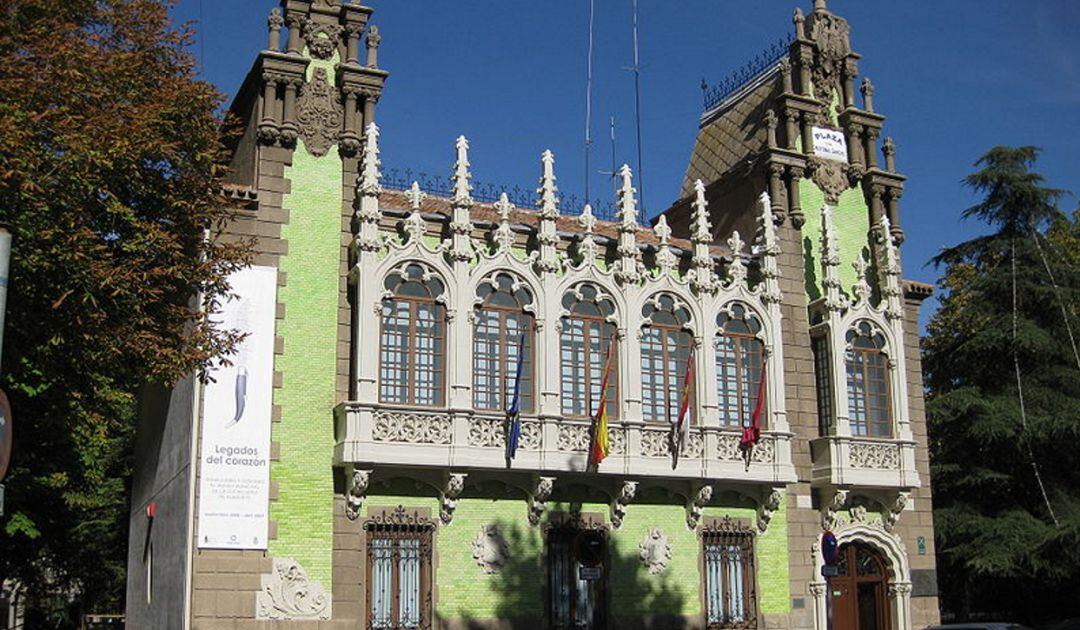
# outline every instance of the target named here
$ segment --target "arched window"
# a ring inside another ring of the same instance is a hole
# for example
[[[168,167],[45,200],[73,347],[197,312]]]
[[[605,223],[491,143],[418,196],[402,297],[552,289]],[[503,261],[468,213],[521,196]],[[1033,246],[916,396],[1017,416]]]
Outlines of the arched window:
[[[380,342],[380,401],[386,403],[431,406],[443,406],[445,397],[445,307],[438,301],[444,290],[444,285],[438,277],[419,264],[411,263],[390,273],[385,282],[385,289],[392,294],[383,300]]]
[[[533,316],[524,309],[533,301],[527,287],[517,282],[510,274],[500,273],[479,285],[476,296],[483,302],[476,307],[473,352],[473,379],[474,407],[479,410],[506,412],[512,406],[519,361],[521,362],[520,412],[531,413],[534,407],[533,368]]]
[[[884,335],[868,321],[861,321],[846,333],[847,342],[846,361],[848,404],[850,427],[853,435],[883,438],[892,438],[891,400],[888,370],[888,358],[884,351],[886,343]]]
[[[680,410],[692,345],[693,337],[685,328],[690,318],[689,310],[668,295],[662,294],[645,304],[642,314],[646,322],[641,339],[642,407],[643,420],[650,421],[676,422]]]
[[[760,396],[765,397],[768,385],[764,381],[764,344],[759,336],[762,330],[761,320],[748,308],[740,303],[728,304],[718,317],[719,331],[714,342],[717,396],[721,424],[728,426],[741,426],[749,424]]]
[[[614,323],[615,307],[611,299],[600,294],[594,285],[580,285],[564,296],[562,304],[564,311],[560,338],[561,386],[562,413],[567,416],[590,417],[594,415],[601,400],[601,390],[605,367],[610,354],[611,365],[606,399],[608,418],[615,418],[618,414],[618,365],[616,327]]]

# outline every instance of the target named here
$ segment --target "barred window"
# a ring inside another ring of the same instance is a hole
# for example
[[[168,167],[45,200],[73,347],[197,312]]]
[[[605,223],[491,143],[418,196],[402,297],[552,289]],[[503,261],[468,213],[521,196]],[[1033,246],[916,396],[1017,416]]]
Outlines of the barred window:
[[[387,276],[385,287],[393,295],[383,301],[380,341],[380,401],[386,403],[432,406],[444,405],[445,357],[445,307],[437,301],[445,290],[442,281],[419,264],[409,264]]]
[[[562,413],[567,416],[590,417],[595,414],[601,399],[601,390],[605,367],[610,347],[611,367],[607,391],[607,414],[610,419],[618,416],[618,350],[615,338],[616,327],[612,321],[615,315],[614,303],[608,298],[601,295],[593,285],[585,284],[577,287],[563,297],[563,307],[566,314],[563,318],[560,339],[561,387]]]
[[[690,318],[689,311],[667,295],[661,295],[654,300],[646,303],[642,313],[648,323],[642,330],[641,348],[642,404],[643,418],[648,421],[675,422],[679,414],[693,340],[692,335],[684,329]]]
[[[814,361],[816,390],[817,390],[817,405],[819,417],[819,430],[821,435],[829,435],[833,427],[833,405],[832,400],[833,392],[831,359],[828,346],[828,337],[823,335],[812,340],[812,349]]]
[[[368,523],[367,528],[367,597],[370,616],[368,627],[379,629],[426,629],[432,627],[432,529],[430,525],[394,525]]]
[[[714,341],[717,395],[721,424],[728,426],[742,426],[748,423],[756,406],[759,392],[766,393],[762,388],[764,373],[764,344],[758,336],[762,330],[762,322],[743,304],[735,303],[718,316],[719,333]]]
[[[706,595],[706,626],[709,630],[736,628],[741,629],[757,627],[755,578],[754,535],[749,529],[728,522],[716,530],[707,530],[702,534],[704,562],[704,588]]]
[[[847,332],[846,368],[850,427],[853,435],[880,438],[892,438],[891,402],[890,385],[888,371],[888,358],[884,351],[885,345],[885,336],[868,321],[863,321]]]
[[[474,408],[481,410],[506,412],[512,404],[517,376],[518,362],[522,360],[520,398],[520,412],[530,413],[533,409],[534,392],[533,383],[533,316],[524,309],[533,301],[530,293],[509,274],[499,273],[491,281],[480,284],[478,295],[483,301],[476,311],[473,350],[473,376]]]

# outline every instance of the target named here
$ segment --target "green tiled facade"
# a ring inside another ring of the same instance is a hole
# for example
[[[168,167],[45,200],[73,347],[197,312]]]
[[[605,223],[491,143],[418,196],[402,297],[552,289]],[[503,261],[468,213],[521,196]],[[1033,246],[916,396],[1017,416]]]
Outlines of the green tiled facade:
[[[843,192],[833,211],[833,222],[837,236],[840,261],[839,274],[842,292],[849,295],[856,280],[856,273],[853,265],[857,256],[861,256],[870,263],[873,259],[869,252],[870,214],[862,184]],[[821,297],[821,215],[820,210],[825,204],[825,195],[810,179],[803,179],[800,186],[801,204],[805,211],[806,221],[802,228],[807,294],[811,301]]]
[[[274,404],[280,407],[281,420],[273,426],[272,439],[279,444],[280,459],[271,467],[271,481],[277,484],[279,500],[271,504],[271,518],[277,525],[277,538],[271,541],[270,554],[297,560],[313,578],[329,589],[332,584],[333,491],[332,459],[333,437],[332,410],[335,403],[337,364],[337,319],[339,292],[339,246],[343,180],[342,161],[335,151],[316,159],[300,142],[285,176],[291,181],[291,191],[284,196],[283,207],[289,211],[291,221],[281,229],[289,250],[278,267],[286,278],[278,296],[284,312],[276,333],[284,342],[283,352],[277,357],[275,368],[281,375],[281,387],[275,391]],[[312,62],[308,77],[320,65],[333,77],[333,62]]]

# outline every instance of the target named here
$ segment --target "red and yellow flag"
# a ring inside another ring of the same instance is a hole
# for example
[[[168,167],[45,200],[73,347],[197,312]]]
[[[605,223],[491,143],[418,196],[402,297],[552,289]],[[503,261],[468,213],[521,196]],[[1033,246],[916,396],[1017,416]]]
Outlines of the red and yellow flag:
[[[691,422],[691,413],[692,391],[695,377],[694,372],[695,362],[693,349],[691,349],[687,361],[683,382],[679,412],[676,421],[676,426],[675,443],[677,448],[684,446],[689,430]]]
[[[594,416],[593,432],[591,450],[592,463],[598,465],[609,455],[610,447],[608,432],[607,399],[608,385],[612,362],[613,350],[615,343],[614,335],[609,343],[606,356],[601,388],[599,407]]]

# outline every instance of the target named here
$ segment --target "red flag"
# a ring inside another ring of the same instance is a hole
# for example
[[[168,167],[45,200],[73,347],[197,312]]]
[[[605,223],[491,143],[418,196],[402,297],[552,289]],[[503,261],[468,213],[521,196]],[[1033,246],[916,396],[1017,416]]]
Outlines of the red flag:
[[[766,363],[764,355],[762,358],[762,370],[757,393],[757,398],[754,410],[752,414],[749,426],[744,426],[740,443],[740,447],[744,450],[752,449],[757,444],[760,439],[762,422],[761,422],[765,404],[766,382]]]
[[[682,391],[680,408],[676,422],[676,434],[675,438],[676,458],[678,454],[678,448],[684,445],[686,437],[689,433],[691,406],[691,393],[694,380],[694,352],[691,348],[687,361]]]

